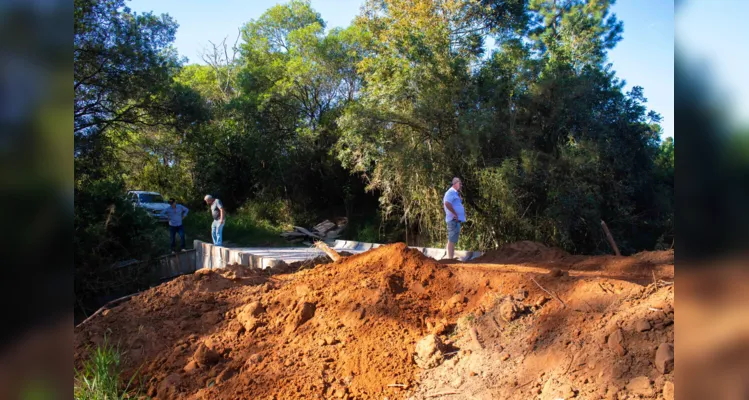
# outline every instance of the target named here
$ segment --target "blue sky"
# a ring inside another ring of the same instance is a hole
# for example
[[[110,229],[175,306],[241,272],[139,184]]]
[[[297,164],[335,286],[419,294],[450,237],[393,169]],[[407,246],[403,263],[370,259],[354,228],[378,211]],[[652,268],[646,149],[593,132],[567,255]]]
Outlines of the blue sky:
[[[674,136],[673,112],[674,94],[673,60],[674,50],[674,11],[673,0],[619,0],[612,10],[624,24],[623,40],[609,54],[609,59],[619,78],[627,81],[627,88],[637,85],[643,87],[645,96],[648,100],[647,106],[663,116],[662,126],[665,136]],[[268,0],[217,0],[209,1],[187,0],[131,0],[127,5],[136,12],[151,11],[159,14],[168,12],[179,24],[175,44],[180,54],[187,57],[189,61],[202,63],[199,52],[208,45],[208,41],[219,42],[226,36],[231,44],[236,39],[237,29],[250,20],[258,18],[264,11],[276,4],[284,2]],[[328,28],[347,26],[358,13],[363,0],[311,0],[312,7],[321,14]],[[740,3],[746,0],[735,0]]]
[[[677,20],[675,29],[680,50],[691,65],[701,72],[717,97],[719,104],[730,118],[729,125],[749,127],[749,79],[747,79],[747,71],[749,63],[749,47],[745,42],[749,35],[749,24],[745,20],[749,10],[749,0],[722,0],[718,2],[711,0],[683,0],[676,15]]]

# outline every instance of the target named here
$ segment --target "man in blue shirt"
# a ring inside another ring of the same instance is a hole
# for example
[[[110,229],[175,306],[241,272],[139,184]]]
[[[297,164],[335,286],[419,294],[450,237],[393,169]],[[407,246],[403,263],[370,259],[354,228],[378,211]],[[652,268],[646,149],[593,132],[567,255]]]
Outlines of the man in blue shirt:
[[[171,241],[171,251],[175,253],[175,236],[178,232],[180,236],[181,248],[184,252],[185,246],[185,239],[184,230],[182,223],[183,218],[187,216],[189,210],[180,204],[177,204],[174,198],[170,198],[169,201],[170,206],[165,210],[165,214],[168,216],[169,222]]]
[[[447,259],[453,259],[455,245],[458,241],[462,223],[466,222],[465,212],[461,199],[458,193],[462,189],[462,184],[460,179],[456,177],[452,179],[452,186],[445,194],[443,200],[443,207],[445,211],[448,234],[447,253]]]

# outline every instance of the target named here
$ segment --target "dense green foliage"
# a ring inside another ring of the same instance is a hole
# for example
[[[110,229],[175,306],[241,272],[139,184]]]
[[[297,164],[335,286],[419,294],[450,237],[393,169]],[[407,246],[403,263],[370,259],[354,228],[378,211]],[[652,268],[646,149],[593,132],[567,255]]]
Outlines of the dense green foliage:
[[[673,244],[674,142],[660,140],[660,115],[647,111],[642,87],[626,92],[605,57],[621,38],[624,25],[609,11],[613,0],[493,0],[369,0],[349,28],[326,30],[324,19],[307,2],[295,0],[272,8],[240,28],[235,45],[223,41],[206,50],[203,64],[182,65],[171,45],[177,25],[170,17],[131,13],[120,0],[76,0],[75,32],[76,267],[90,270],[126,257],[140,258],[157,252],[153,229],[117,200],[116,192],[131,189],[157,190],[201,212],[203,194],[212,193],[223,200],[231,215],[250,206],[259,220],[272,221],[269,233],[283,224],[308,224],[333,215],[347,215],[356,229],[347,233],[381,241],[401,240],[441,246],[445,236],[441,200],[453,176],[462,177],[469,221],[458,246],[484,250],[517,240],[535,240],[576,252],[609,252],[599,222],[605,219],[624,254]],[[495,43],[487,50],[488,37]]]

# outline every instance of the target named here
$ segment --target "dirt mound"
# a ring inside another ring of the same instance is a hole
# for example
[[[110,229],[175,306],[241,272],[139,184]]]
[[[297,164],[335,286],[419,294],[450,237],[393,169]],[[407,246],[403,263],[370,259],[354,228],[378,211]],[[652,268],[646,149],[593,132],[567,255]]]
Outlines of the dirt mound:
[[[326,255],[322,255],[314,258],[301,261],[298,261],[288,264],[288,270],[284,272],[294,272],[299,270],[312,268],[318,265],[331,263],[333,261]]]
[[[504,321],[501,317],[503,302],[496,302],[491,306],[464,317],[454,338],[456,346],[462,349],[436,368],[423,371],[419,387],[408,399],[429,399],[441,393],[451,393],[450,399],[577,399],[668,398],[673,380],[674,296],[673,286],[650,285],[646,287],[622,281],[581,280],[566,283],[539,275],[537,279],[545,288],[555,291],[564,299],[566,306],[555,300],[534,301],[535,295],[530,295],[524,305],[525,313],[513,321]]]
[[[631,373],[643,373],[642,363],[654,357],[658,342],[647,352],[632,336],[644,324],[632,325],[625,304],[637,304],[657,292],[640,293],[644,287],[623,281],[478,269],[474,264],[440,264],[401,243],[385,246],[292,273],[274,275],[240,266],[183,276],[138,295],[75,329],[75,360],[80,364],[87,347],[101,342],[105,334],[122,348],[128,374],[137,370],[149,395],[163,400],[173,398],[206,399],[224,398],[251,399],[351,398],[366,399],[429,397],[428,390],[438,388],[442,378],[431,375],[450,367],[454,386],[468,389],[479,398],[480,390],[490,390],[471,380],[488,376],[495,386],[489,398],[528,398],[528,389],[538,390],[534,384],[509,393],[503,390],[520,385],[507,379],[529,379],[540,367],[523,366],[521,359],[568,364],[565,354],[586,354],[611,358],[597,347],[608,349],[599,335],[621,325],[629,370],[612,379],[618,384]],[[659,340],[673,342],[672,320],[648,318],[647,345]],[[596,383],[562,382],[563,374],[546,372],[550,391],[585,390]],[[517,245],[513,254],[545,255],[555,249]],[[518,365],[514,370],[495,366],[494,362]],[[646,303],[669,312],[673,306]],[[551,298],[538,284],[560,296]]]
[[[634,254],[632,257],[642,261],[651,263],[652,264],[674,264],[674,251],[672,248],[671,250],[651,251],[647,251]]]
[[[490,250],[483,255],[471,261],[473,263],[509,263],[532,262],[548,262],[560,260],[568,256],[568,253],[558,248],[548,247],[540,243],[531,241],[522,241],[511,243],[503,246],[496,250]]]
[[[413,360],[415,343],[426,333],[425,320],[454,320],[467,305],[464,301],[449,303],[449,299],[459,293],[478,293],[454,278],[452,268],[439,264],[402,244],[394,244],[291,275],[247,278],[244,271],[202,272],[175,280],[137,296],[130,302],[114,309],[107,316],[77,330],[77,356],[81,356],[84,346],[110,330],[112,339],[120,341],[128,351],[137,355],[127,364],[132,369],[142,365],[141,374],[148,379],[152,394],[159,395],[159,385],[173,374],[182,374],[174,394],[199,398],[294,398],[329,397],[335,395],[371,398],[397,394],[400,389],[386,386],[392,383],[413,384],[418,369]],[[184,371],[201,345],[221,356],[215,364],[194,363]],[[237,374],[219,383],[216,378],[226,369],[237,370]]]

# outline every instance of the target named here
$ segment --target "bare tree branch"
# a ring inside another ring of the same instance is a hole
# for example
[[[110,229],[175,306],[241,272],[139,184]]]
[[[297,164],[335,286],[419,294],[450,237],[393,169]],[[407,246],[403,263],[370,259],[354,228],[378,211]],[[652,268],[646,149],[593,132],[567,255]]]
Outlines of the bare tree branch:
[[[209,40],[210,48],[204,49],[201,53],[201,57],[203,61],[213,69],[216,77],[216,84],[224,101],[229,101],[238,95],[236,88],[236,77],[238,66],[236,62],[239,51],[238,43],[241,36],[241,30],[238,29],[238,33],[233,46],[231,46],[231,56],[229,47],[226,41],[228,37],[225,37],[218,45]]]

